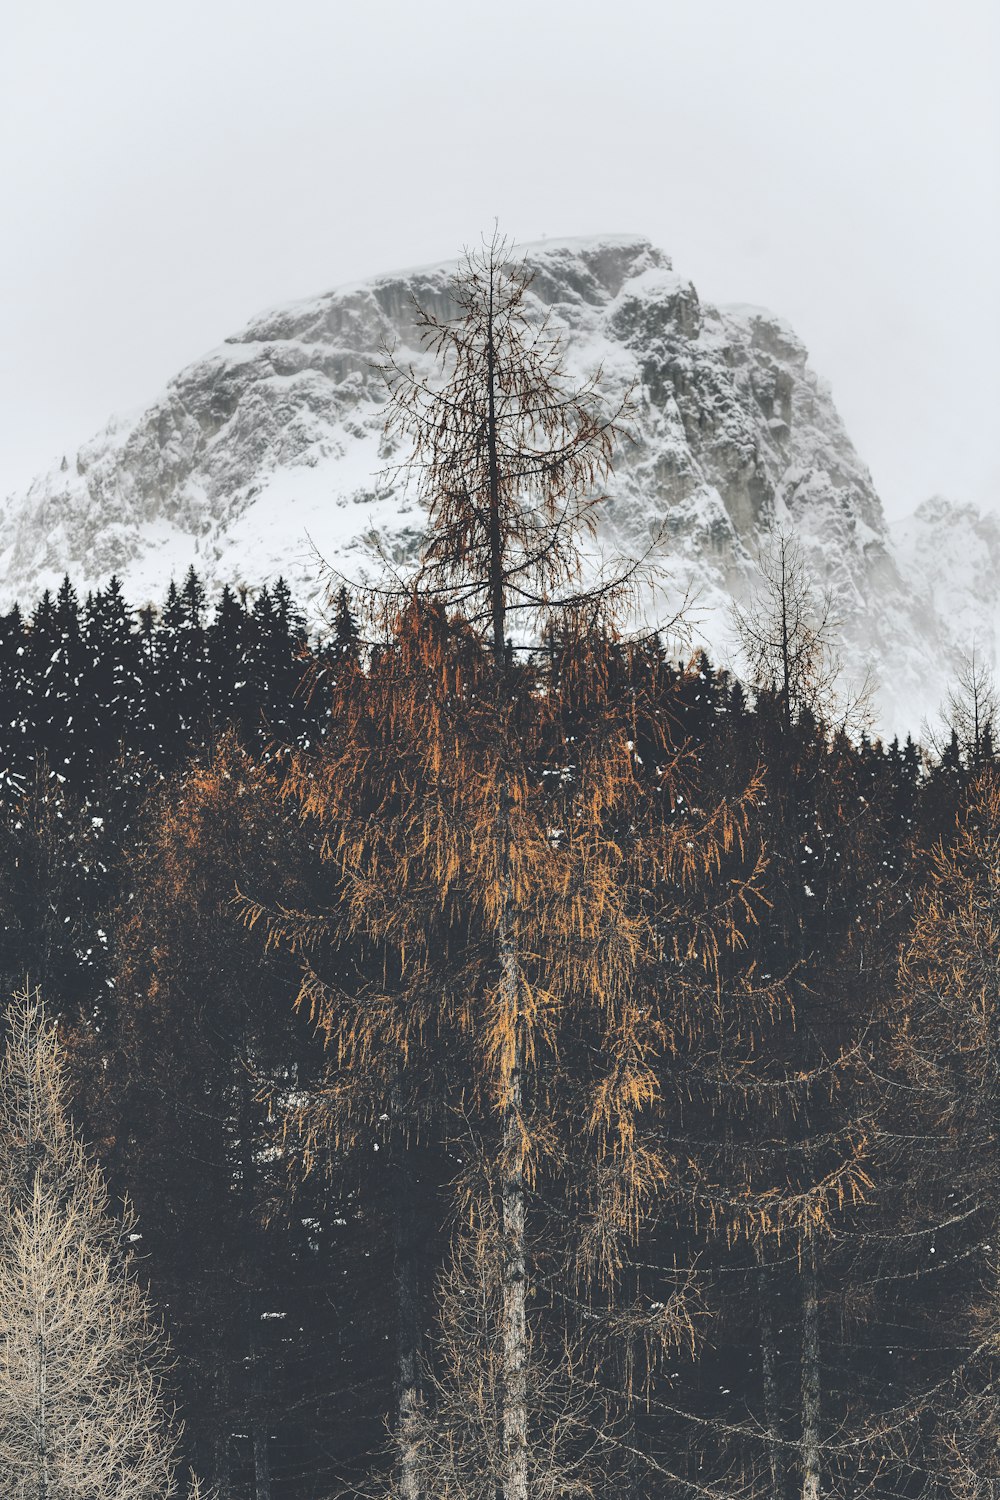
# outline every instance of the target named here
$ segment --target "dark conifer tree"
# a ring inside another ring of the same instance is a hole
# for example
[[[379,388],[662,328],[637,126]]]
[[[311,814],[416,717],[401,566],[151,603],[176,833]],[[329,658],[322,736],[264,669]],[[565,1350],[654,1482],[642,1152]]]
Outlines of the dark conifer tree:
[[[254,635],[253,678],[256,685],[256,716],[251,729],[255,734],[280,743],[291,744],[297,741],[308,716],[308,708],[301,688],[305,665],[306,633],[303,618],[295,607],[286,583],[280,576],[272,590],[263,589],[255,600],[253,612]]]
[[[8,614],[0,616],[0,775],[3,783],[0,787],[0,796],[6,789],[23,785],[23,778],[33,751],[30,735],[27,670],[28,639],[20,609],[16,605]]]
[[[73,775],[82,753],[77,699],[85,662],[79,605],[75,591],[67,576],[60,586],[55,601],[47,590],[33,613],[30,635],[28,688],[31,735],[36,753],[43,755],[58,775]]]
[[[318,1052],[306,1028],[282,1002],[291,978],[280,958],[261,961],[257,945],[231,917],[236,874],[293,891],[304,866],[294,829],[278,816],[260,770],[233,742],[224,740],[212,770],[191,770],[166,785],[148,807],[144,835],[131,852],[137,886],[121,910],[114,1019],[99,1042],[114,1047],[107,1067],[90,1067],[90,1107],[115,1145],[109,1163],[142,1214],[149,1280],[162,1306],[168,1308],[188,1422],[188,1446],[219,1495],[270,1500],[271,1493],[322,1493],[357,1448],[376,1439],[375,1419],[366,1420],[371,1339],[338,1295],[344,1256],[359,1260],[355,1211],[340,1197],[326,1203],[317,1180],[286,1203],[279,1101],[309,1084],[310,1055]],[[356,1339],[354,1372],[335,1366]]]
[[[331,642],[328,649],[335,662],[356,660],[359,653],[360,633],[356,617],[353,611],[346,587],[342,585],[338,591],[334,616],[334,625]]]
[[[237,726],[245,737],[252,723],[257,684],[252,679],[252,630],[247,614],[245,598],[238,598],[227,583],[222,590],[213,619],[207,630],[207,674],[210,685],[209,698],[213,718],[220,727],[229,724]]]
[[[106,589],[97,591],[87,602],[84,635],[86,663],[80,686],[80,705],[84,718],[82,732],[88,755],[90,780],[100,779],[102,772],[119,761],[126,748],[139,749],[141,745],[141,724],[144,717],[142,659],[131,613],[125,601],[119,580],[113,576]]]
[[[39,758],[33,766],[23,789],[4,799],[0,809],[0,902],[6,916],[0,932],[0,979],[12,991],[27,978],[45,985],[54,1015],[92,1015],[107,997],[110,912],[121,870],[112,832],[92,807],[67,788],[66,782]]]
[[[190,647],[189,616],[175,583],[171,580],[156,631],[155,640],[153,736],[154,742],[154,758],[165,768],[172,769],[179,764],[200,720],[200,705],[197,694],[190,686],[193,670]]]

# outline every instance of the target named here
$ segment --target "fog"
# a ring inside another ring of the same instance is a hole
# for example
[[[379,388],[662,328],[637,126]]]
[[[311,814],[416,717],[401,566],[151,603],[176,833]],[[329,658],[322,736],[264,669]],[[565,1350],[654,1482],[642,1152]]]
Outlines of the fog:
[[[934,491],[1000,509],[997,245],[1000,240],[1000,9],[989,0],[953,0],[948,9],[919,0],[842,0],[835,8],[787,0],[511,1],[495,8],[457,0],[370,0],[364,8],[332,0],[178,0],[159,8],[101,0],[6,7],[0,74],[0,189],[5,212],[0,247],[0,494],[11,491],[99,428],[110,414],[147,403],[175,371],[265,307],[380,271],[454,256],[494,222],[518,240],[625,230],[650,236],[710,301],[758,302],[785,315],[806,342],[892,515],[904,513]]]

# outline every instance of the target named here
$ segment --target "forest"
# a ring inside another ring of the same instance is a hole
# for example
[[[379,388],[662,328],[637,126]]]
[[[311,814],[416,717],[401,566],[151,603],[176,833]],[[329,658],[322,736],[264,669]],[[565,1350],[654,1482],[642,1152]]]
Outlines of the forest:
[[[427,512],[417,566],[361,588],[331,578],[327,622],[317,631],[283,582],[209,597],[193,568],[158,608],[131,609],[117,580],[81,601],[71,582],[0,619],[0,969],[8,1016],[0,1071],[0,1497],[22,1500],[273,1500],[819,1500],[824,1497],[986,1500],[999,1491],[1000,1209],[1000,705],[982,663],[961,664],[934,743],[875,739],[838,689],[829,612],[785,534],[761,563],[759,594],[736,621],[746,670],[738,677],[700,653],[678,658],[665,630],[629,629],[652,559],[593,561],[604,486],[629,417],[565,375],[558,339],[530,316],[526,277],[496,240],[465,262],[451,319],[418,313],[437,379],[387,361],[387,427]]]

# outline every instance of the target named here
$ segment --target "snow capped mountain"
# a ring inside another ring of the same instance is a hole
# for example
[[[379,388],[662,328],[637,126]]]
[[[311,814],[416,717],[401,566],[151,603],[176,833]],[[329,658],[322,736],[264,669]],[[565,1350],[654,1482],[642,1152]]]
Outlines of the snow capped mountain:
[[[974,628],[966,589],[935,577],[943,545],[965,579],[970,545],[981,559],[980,599],[1000,558],[1000,526],[936,500],[918,510],[896,555],[870,475],[851,444],[826,385],[809,367],[805,348],[785,322],[760,308],[708,306],[663,253],[639,237],[548,241],[527,248],[535,298],[563,331],[568,365],[583,377],[601,366],[609,400],[634,388],[633,434],[618,456],[603,542],[633,551],[658,534],[678,599],[687,587],[697,595],[690,615],[696,632],[724,656],[731,643],[729,600],[746,594],[758,552],[777,523],[795,532],[820,584],[833,591],[849,672],[859,678],[871,660],[881,673],[880,721],[915,726],[940,697],[951,638],[940,619],[958,620],[960,640]],[[300,598],[320,608],[325,586],[316,554],[352,577],[366,569],[365,536],[375,527],[400,556],[415,547],[422,515],[402,484],[383,477],[395,458],[382,436],[385,387],[375,363],[387,343],[401,360],[426,363],[414,326],[413,301],[448,316],[452,264],[378,277],[266,313],[175,377],[160,398],[138,416],[118,421],[3,506],[0,596],[28,601],[68,571],[83,589],[119,573],[133,602],[161,599],[167,582],[193,562],[209,584],[259,582],[282,571]]]

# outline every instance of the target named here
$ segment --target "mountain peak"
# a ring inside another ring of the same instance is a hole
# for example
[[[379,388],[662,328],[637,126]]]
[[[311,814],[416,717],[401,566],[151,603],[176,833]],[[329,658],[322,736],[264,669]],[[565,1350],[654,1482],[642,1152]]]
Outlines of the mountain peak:
[[[70,570],[81,588],[96,587],[117,571],[135,603],[161,598],[166,583],[193,563],[209,585],[258,583],[280,571],[318,608],[325,588],[316,552],[351,576],[365,568],[365,535],[377,526],[402,560],[418,543],[422,515],[403,486],[378,479],[390,457],[383,435],[385,388],[376,361],[387,342],[403,360],[424,358],[414,320],[414,300],[447,317],[457,261],[384,274],[267,311],[181,372],[146,411],[105,431],[4,505],[5,550],[0,556],[0,594],[26,600]],[[529,295],[563,337],[568,367],[583,377],[600,370],[611,403],[631,389],[636,412],[631,439],[619,453],[604,524],[606,543],[642,551],[654,534],[664,538],[665,561],[679,593],[689,587],[700,599],[694,623],[719,655],[729,647],[729,601],[750,589],[756,556],[778,521],[795,530],[818,581],[836,592],[846,656],[858,677],[869,663],[890,664],[882,704],[884,722],[898,722],[927,691],[927,654],[943,655],[938,620],[915,609],[900,579],[878,495],[803,344],[784,320],[763,308],[705,304],[663,251],[641,236],[612,234],[540,241],[519,248],[534,275]]]

